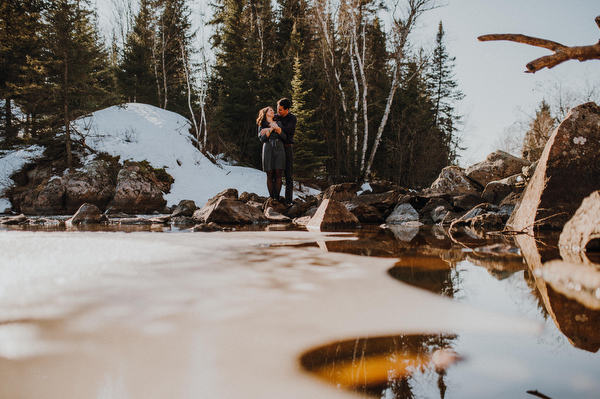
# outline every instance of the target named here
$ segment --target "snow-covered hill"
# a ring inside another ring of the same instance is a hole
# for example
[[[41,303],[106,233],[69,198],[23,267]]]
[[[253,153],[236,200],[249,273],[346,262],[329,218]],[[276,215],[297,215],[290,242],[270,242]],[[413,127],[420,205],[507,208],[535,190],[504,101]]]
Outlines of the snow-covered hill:
[[[180,200],[187,199],[195,201],[198,206],[204,205],[208,199],[228,188],[236,188],[240,194],[245,191],[255,193],[262,196],[268,196],[265,173],[256,169],[222,164],[218,167],[205,157],[193,144],[189,133],[190,121],[178,114],[145,104],[130,103],[120,106],[115,106],[95,112],[91,116],[80,119],[75,122],[76,129],[85,137],[86,144],[92,149],[121,157],[121,161],[129,160],[138,161],[146,160],[155,168],[165,167],[167,172],[175,179],[169,194],[164,195],[168,206],[176,205]],[[40,154],[39,150],[35,153],[23,151],[19,154],[11,153],[0,157],[0,176],[5,178],[29,161],[23,158],[31,159]],[[0,199],[0,212],[11,205],[6,199]]]

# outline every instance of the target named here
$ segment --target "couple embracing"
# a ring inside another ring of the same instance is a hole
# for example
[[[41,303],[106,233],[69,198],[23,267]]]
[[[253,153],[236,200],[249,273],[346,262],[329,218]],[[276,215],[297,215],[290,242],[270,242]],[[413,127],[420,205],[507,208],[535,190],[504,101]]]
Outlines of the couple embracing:
[[[284,173],[286,182],[285,197],[285,204],[291,207],[293,198],[293,155],[294,134],[297,121],[297,117],[290,112],[291,102],[288,98],[283,98],[277,102],[277,113],[270,107],[266,107],[260,110],[256,121],[259,130],[258,137],[263,142],[262,155],[262,166],[267,175],[267,187],[271,198],[281,202],[280,195],[282,184],[282,176]]]

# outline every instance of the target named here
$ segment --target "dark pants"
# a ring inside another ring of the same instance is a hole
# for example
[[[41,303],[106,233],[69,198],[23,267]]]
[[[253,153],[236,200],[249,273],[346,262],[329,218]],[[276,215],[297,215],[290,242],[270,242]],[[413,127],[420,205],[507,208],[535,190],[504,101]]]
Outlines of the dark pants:
[[[293,199],[293,173],[294,157],[293,146],[289,145],[284,145],[286,160],[286,164],[284,173],[285,177],[285,200],[287,204],[291,204]]]

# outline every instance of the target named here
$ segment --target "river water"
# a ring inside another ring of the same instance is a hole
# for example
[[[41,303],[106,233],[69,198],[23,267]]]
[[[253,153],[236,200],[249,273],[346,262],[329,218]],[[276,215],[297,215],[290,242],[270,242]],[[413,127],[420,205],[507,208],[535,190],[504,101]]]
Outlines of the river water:
[[[209,233],[162,226],[113,227],[51,230],[4,226],[0,232],[0,398],[39,399],[266,398],[600,398],[600,312],[559,293],[536,276],[535,270],[544,262],[559,257],[556,234],[527,239],[463,230],[449,232],[437,227],[366,227],[355,231],[313,232],[281,226]]]

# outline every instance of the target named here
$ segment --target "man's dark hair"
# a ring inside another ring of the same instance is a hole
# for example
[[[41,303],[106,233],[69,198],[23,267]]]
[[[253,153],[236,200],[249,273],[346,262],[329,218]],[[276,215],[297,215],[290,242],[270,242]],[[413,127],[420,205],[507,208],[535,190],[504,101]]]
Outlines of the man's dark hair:
[[[292,105],[290,100],[286,98],[283,98],[279,100],[277,104],[285,109],[287,109],[291,108],[291,104]]]

